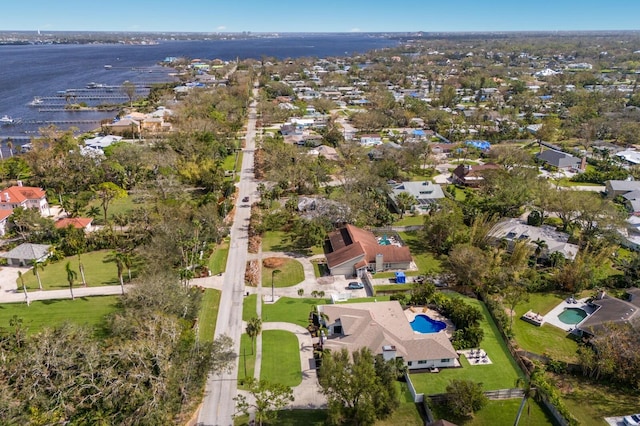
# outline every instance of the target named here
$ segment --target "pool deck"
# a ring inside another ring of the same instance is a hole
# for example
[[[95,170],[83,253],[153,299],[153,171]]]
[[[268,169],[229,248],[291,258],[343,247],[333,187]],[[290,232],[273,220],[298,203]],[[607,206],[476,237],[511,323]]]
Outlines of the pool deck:
[[[571,303],[564,300],[544,316],[544,322],[550,324],[563,330],[569,332],[574,330],[578,324],[565,324],[557,317],[567,308],[578,308],[584,310],[587,314],[586,320],[595,310],[587,304],[588,298],[584,298],[576,300],[577,303]]]
[[[431,318],[431,319],[443,322],[446,324],[446,328],[440,331],[445,333],[449,339],[452,337],[455,330],[455,327],[451,321],[447,318],[443,316],[438,312],[434,310],[430,309],[426,307],[416,306],[407,308],[404,312],[407,318],[408,322],[412,322],[417,315],[425,315]],[[416,331],[413,331],[418,334],[423,334]]]

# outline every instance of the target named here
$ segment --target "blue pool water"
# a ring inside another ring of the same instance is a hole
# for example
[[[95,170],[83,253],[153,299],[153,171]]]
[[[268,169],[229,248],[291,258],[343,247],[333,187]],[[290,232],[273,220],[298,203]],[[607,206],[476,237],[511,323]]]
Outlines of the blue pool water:
[[[410,323],[413,330],[424,334],[431,333],[436,333],[446,328],[446,324],[442,321],[434,320],[426,315],[420,314],[415,316],[414,320]]]

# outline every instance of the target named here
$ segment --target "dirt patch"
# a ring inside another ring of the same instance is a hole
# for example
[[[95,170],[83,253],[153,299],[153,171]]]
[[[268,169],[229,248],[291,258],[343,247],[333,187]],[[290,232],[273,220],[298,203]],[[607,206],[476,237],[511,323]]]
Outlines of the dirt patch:
[[[263,260],[263,267],[270,269],[276,269],[280,267],[281,267],[288,262],[288,259],[284,258],[280,258],[272,257],[271,258],[267,258]]]
[[[257,286],[260,278],[260,266],[258,260],[252,260],[247,263],[245,274],[245,281],[247,285],[253,286]]]

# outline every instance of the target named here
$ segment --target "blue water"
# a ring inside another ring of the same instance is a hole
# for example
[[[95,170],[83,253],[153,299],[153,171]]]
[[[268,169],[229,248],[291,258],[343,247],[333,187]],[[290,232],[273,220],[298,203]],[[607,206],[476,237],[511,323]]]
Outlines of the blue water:
[[[436,333],[446,328],[446,324],[441,321],[435,320],[426,315],[422,314],[418,314],[410,324],[413,330],[424,334],[432,333]]]
[[[294,35],[277,38],[262,38],[242,40],[221,40],[161,41],[156,45],[46,45],[0,46],[0,116],[7,115],[13,118],[23,120],[21,125],[0,126],[0,141],[7,137],[24,138],[34,135],[42,125],[33,122],[72,120],[97,120],[114,117],[115,112],[40,112],[36,108],[26,105],[35,97],[56,96],[57,92],[73,88],[84,88],[91,82],[120,87],[125,80],[137,83],[151,83],[173,80],[168,74],[172,70],[156,65],[168,56],[191,58],[233,60],[237,59],[271,57],[282,58],[342,56],[397,45],[395,40],[363,34],[327,34],[322,35]],[[108,64],[114,68],[108,70],[103,67]],[[80,130],[89,130],[81,125]],[[62,129],[69,126],[57,125]],[[83,126],[93,128],[97,126]]]

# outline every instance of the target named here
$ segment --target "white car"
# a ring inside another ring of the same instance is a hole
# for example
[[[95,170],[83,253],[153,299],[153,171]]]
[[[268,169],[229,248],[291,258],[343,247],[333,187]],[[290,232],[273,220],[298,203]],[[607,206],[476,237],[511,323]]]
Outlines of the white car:
[[[623,417],[623,421],[626,426],[639,426],[640,424],[640,412],[639,414],[635,414]]]

